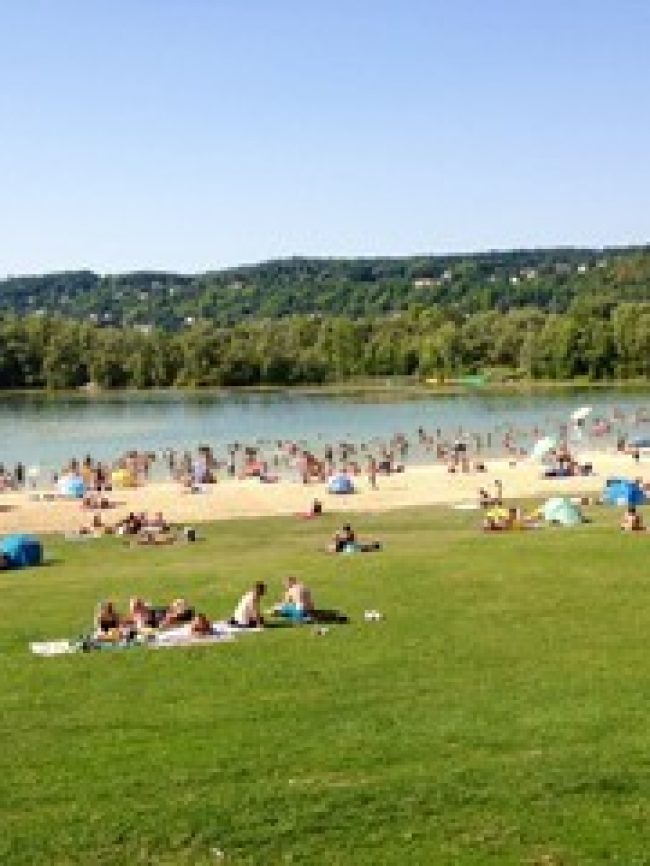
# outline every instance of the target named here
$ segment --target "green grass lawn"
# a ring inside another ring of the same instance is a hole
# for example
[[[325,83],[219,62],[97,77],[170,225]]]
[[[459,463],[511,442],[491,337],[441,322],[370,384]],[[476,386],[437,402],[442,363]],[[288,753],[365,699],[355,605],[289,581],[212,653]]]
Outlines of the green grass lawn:
[[[385,541],[382,553],[331,557],[319,550],[337,523],[333,516],[310,522],[288,519],[224,522],[202,529],[203,542],[166,549],[128,549],[115,539],[80,543],[46,539],[48,566],[0,576],[0,864],[416,864],[650,864],[650,574],[650,536],[622,536],[615,511],[597,510],[592,526],[485,536],[476,530],[478,515],[431,508],[353,519],[358,530]],[[352,620],[318,637],[312,627],[275,629],[225,645],[158,650],[139,649],[42,659],[29,655],[28,641],[77,635],[87,628],[96,600],[110,596],[123,605],[132,593],[160,603],[182,594],[215,618],[228,615],[241,590],[262,577],[276,590],[288,572],[304,576],[322,606],[341,608]],[[382,623],[363,622],[367,607],[385,613]]]

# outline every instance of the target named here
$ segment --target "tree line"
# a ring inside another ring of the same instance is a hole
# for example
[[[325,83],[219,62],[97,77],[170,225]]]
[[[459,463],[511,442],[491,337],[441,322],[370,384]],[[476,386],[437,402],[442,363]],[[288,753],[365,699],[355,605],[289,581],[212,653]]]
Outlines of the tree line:
[[[534,307],[464,313],[450,308],[416,305],[403,312],[355,319],[339,316],[295,315],[276,320],[257,320],[223,328],[207,320],[199,320],[178,332],[132,327],[106,327],[57,316],[0,316],[0,388],[31,388],[70,389],[93,383],[101,388],[147,388],[177,386],[230,386],[320,384],[360,377],[405,376],[447,378],[490,370],[530,379],[570,379],[581,377],[597,380],[633,378],[650,376],[650,303],[584,299],[577,299],[565,313],[547,312]]]
[[[576,299],[597,297],[617,301],[650,301],[650,251],[646,248],[598,250],[568,249],[491,252],[468,255],[356,259],[319,259],[295,258],[194,275],[148,272],[103,276],[87,271],[16,277],[0,280],[0,313],[52,315],[56,313],[108,327],[149,326],[175,332],[206,318],[218,326],[230,326],[259,319],[275,319],[298,314],[314,314],[362,319],[406,311],[416,305],[444,307],[471,314],[497,309],[502,312],[534,306],[545,312],[565,313]]]

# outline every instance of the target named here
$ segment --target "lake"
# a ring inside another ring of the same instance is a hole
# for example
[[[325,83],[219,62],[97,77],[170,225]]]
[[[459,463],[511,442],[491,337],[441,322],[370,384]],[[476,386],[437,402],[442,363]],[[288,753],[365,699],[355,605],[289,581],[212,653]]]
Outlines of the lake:
[[[506,429],[513,429],[520,444],[529,442],[535,425],[549,434],[557,431],[560,424],[568,421],[571,411],[581,405],[593,406],[593,417],[615,418],[610,439],[620,430],[650,433],[650,425],[623,424],[619,413],[629,416],[640,408],[650,410],[650,390],[583,388],[507,393],[477,390],[461,394],[416,394],[397,388],[384,392],[335,393],[271,392],[201,392],[171,391],[147,393],[121,392],[92,395],[81,394],[5,393],[0,399],[0,461],[11,467],[17,460],[46,469],[59,468],[71,458],[91,453],[97,459],[110,460],[130,449],[157,451],[166,448],[193,449],[200,444],[212,445],[218,455],[230,442],[256,443],[288,438],[317,446],[329,441],[366,441],[402,432],[415,439],[420,426],[433,433],[440,428],[444,437],[453,438],[461,431],[493,436],[493,446],[497,448]]]

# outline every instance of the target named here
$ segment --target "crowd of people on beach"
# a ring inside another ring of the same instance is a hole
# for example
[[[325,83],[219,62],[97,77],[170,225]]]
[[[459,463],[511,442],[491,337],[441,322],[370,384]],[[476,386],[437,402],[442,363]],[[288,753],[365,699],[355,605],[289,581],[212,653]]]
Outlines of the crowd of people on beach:
[[[217,457],[210,446],[200,446],[194,454],[167,449],[160,454],[130,451],[111,464],[94,459],[89,453],[81,460],[72,459],[53,480],[72,477],[82,479],[84,492],[78,505],[91,518],[80,525],[79,536],[117,536],[132,545],[168,545],[180,540],[197,541],[194,528],[175,525],[160,511],[129,511],[112,520],[109,513],[120,505],[112,499],[116,488],[148,484],[163,463],[169,478],[178,483],[182,492],[228,478],[273,483],[289,469],[300,484],[322,483],[338,471],[357,476],[366,472],[370,489],[376,489],[379,477],[404,473],[415,449],[430,455],[452,474],[486,473],[483,449],[492,449],[491,434],[471,436],[460,430],[454,439],[445,439],[439,429],[432,433],[419,426],[415,441],[399,433],[382,443],[339,442],[315,452],[293,441],[277,440],[269,454],[258,445],[230,444],[225,457]],[[274,622],[321,623],[326,612],[317,610],[310,588],[294,576],[285,579],[282,593],[274,605],[262,610],[269,588],[259,580],[247,588],[228,617],[216,621],[179,596],[166,605],[154,605],[139,597],[131,597],[127,611],[122,613],[111,599],[99,604],[90,641],[98,646],[148,641],[154,636],[178,632],[193,640],[214,635],[216,629],[246,630],[261,629]],[[503,481],[486,479],[479,488],[475,506],[481,511],[481,529],[489,533],[538,528],[554,521],[537,508],[527,514],[518,504],[506,501]],[[579,461],[570,445],[570,433],[567,424],[539,461],[541,477],[567,477],[589,475],[594,470],[590,463]],[[381,541],[363,538],[346,522],[325,542],[324,550],[333,555],[381,551]],[[630,503],[620,519],[620,530],[632,533],[647,532],[639,509]],[[513,431],[506,430],[501,443],[511,465],[528,455]],[[30,473],[21,462],[10,475],[0,466],[3,483],[13,488],[30,485]],[[324,513],[323,502],[316,496],[302,518],[318,518]],[[638,464],[640,450],[619,439],[615,446]],[[637,477],[634,482],[643,496],[650,491],[650,486]],[[597,504],[601,498],[579,497],[575,505]],[[537,443],[544,431],[536,427],[533,431]],[[589,522],[580,515],[579,522]]]
[[[594,415],[588,424],[548,417],[544,422],[527,425],[498,424],[492,429],[477,431],[458,427],[453,431],[420,426],[409,434],[399,430],[388,436],[367,438],[357,442],[349,438],[329,442],[319,436],[310,443],[289,439],[225,443],[217,450],[210,444],[201,444],[193,451],[166,447],[157,451],[130,450],[110,461],[97,459],[90,454],[70,460],[65,466],[49,475],[49,481],[55,485],[65,476],[81,477],[88,494],[107,494],[118,488],[144,485],[151,481],[172,480],[187,492],[199,492],[203,486],[226,480],[256,480],[264,484],[293,479],[303,484],[322,483],[337,473],[344,473],[355,479],[366,475],[370,489],[376,489],[380,477],[403,473],[410,464],[431,463],[445,466],[450,474],[484,473],[488,458],[503,457],[515,462],[526,458],[537,441],[549,433],[557,436],[559,446],[543,469],[551,477],[588,474],[592,467],[581,463],[571,454],[568,444],[573,438],[582,443],[586,434],[593,444],[613,440],[618,450],[628,453],[638,462],[639,451],[630,440],[630,431],[650,421],[650,416],[643,406],[627,413],[614,407],[605,415]],[[19,461],[12,467],[0,466],[0,490],[41,489],[47,486],[47,476],[38,468]]]
[[[158,511],[153,514],[130,511],[123,517],[113,522],[102,519],[101,509],[94,511],[91,523],[82,525],[79,530],[79,535],[85,536],[100,537],[104,535],[114,535],[137,539],[138,543],[162,544],[171,543],[175,540],[171,525],[164,517],[163,512]],[[93,506],[85,506],[92,510]]]

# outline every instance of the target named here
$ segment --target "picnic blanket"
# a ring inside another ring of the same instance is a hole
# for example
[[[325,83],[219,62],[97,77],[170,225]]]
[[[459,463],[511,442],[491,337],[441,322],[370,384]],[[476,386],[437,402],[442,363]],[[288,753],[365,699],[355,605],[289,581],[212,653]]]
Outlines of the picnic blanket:
[[[91,638],[78,638],[73,640],[67,639],[57,639],[46,641],[30,642],[29,646],[32,653],[36,655],[48,657],[81,652],[87,652],[96,650],[107,651],[112,651],[131,648],[139,645],[141,642],[133,640],[122,640],[114,642],[106,641],[98,641]]]
[[[234,630],[223,627],[227,624],[215,623],[211,634],[203,635],[194,635],[188,626],[182,626],[155,633],[148,645],[152,648],[204,645],[231,641],[235,639]]]
[[[166,647],[191,646],[199,646],[232,641],[240,634],[253,634],[261,632],[262,628],[247,628],[235,626],[227,622],[213,622],[212,633],[207,635],[193,635],[187,625],[158,632],[153,631],[144,638],[140,637],[133,640],[122,640],[117,642],[99,641],[92,638],[71,640],[67,639],[57,639],[46,641],[32,642],[28,645],[33,654],[45,657],[49,657],[85,651],[123,649],[141,645],[156,649]]]

